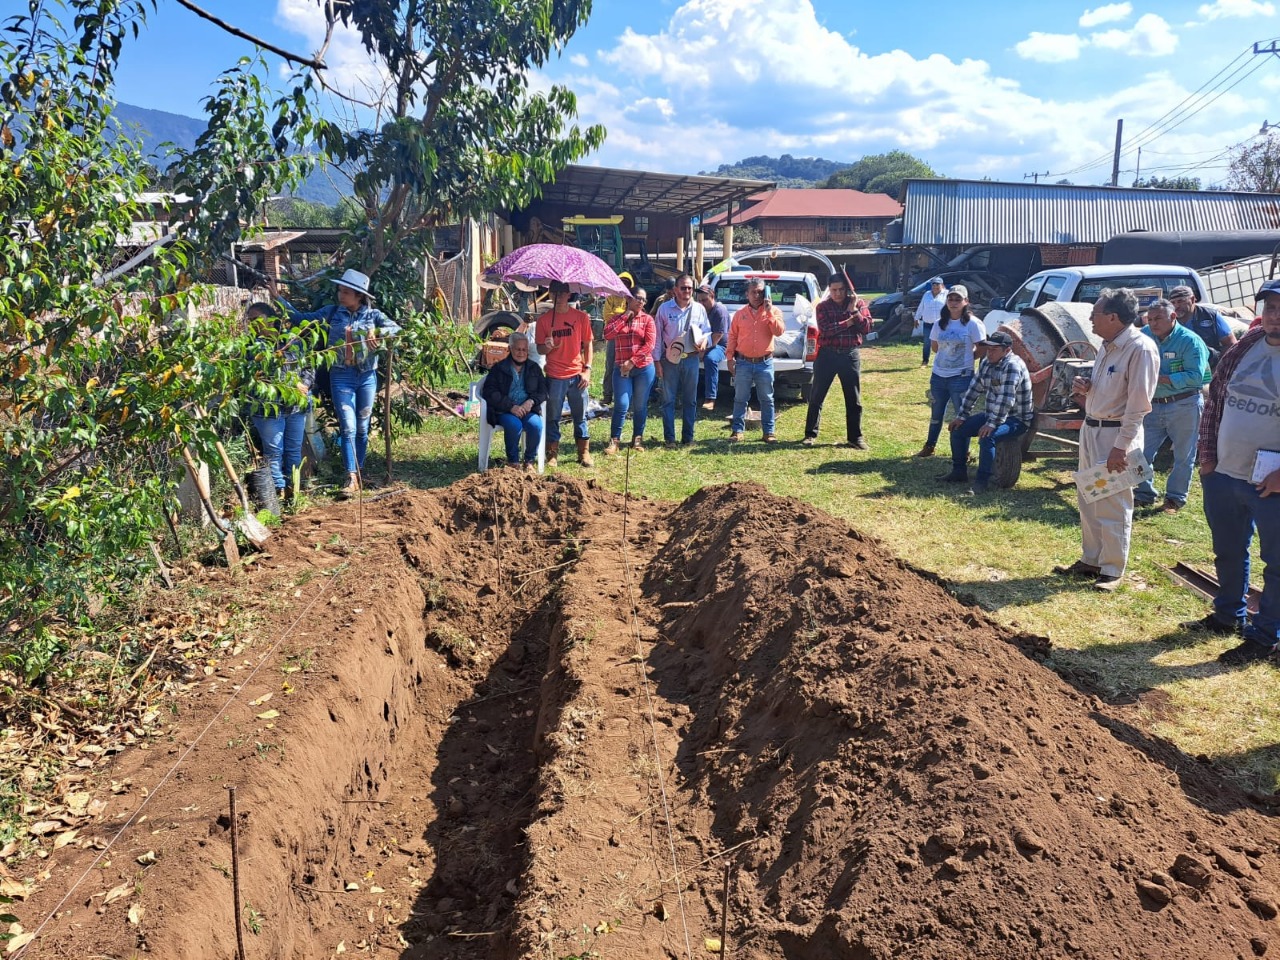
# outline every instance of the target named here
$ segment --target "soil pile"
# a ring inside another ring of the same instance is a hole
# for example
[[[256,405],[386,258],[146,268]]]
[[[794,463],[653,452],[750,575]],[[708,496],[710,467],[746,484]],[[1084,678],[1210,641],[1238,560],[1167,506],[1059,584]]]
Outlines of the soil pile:
[[[19,912],[38,921],[88,868],[93,849],[136,818],[26,955],[228,957],[235,951],[224,782],[239,785],[242,904],[250,956],[304,958],[365,954],[383,958],[704,956],[725,925],[731,955],[758,958],[1021,957],[1229,958],[1275,954],[1280,830],[1235,791],[1036,662],[1044,643],[1009,634],[836,519],[748,484],[711,489],[677,506],[624,499],[575,481],[493,473],[444,489],[317,511],[287,525],[251,578],[265,621],[254,659],[196,683],[171,743],[123,756],[101,781],[108,808],[76,844],[49,853],[46,877]],[[107,781],[155,785],[182,755],[186,758],[138,817],[142,789],[112,794]],[[727,865],[731,886],[726,919],[722,897]]]

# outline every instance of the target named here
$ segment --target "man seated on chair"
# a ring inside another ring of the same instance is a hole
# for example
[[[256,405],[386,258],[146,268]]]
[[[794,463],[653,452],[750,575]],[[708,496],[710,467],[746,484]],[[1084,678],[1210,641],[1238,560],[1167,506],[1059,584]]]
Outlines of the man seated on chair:
[[[945,482],[968,483],[968,455],[970,440],[976,435],[979,440],[979,463],[970,494],[982,494],[989,491],[995,460],[997,442],[1013,439],[1027,432],[1034,419],[1031,378],[1025,363],[1013,353],[1011,335],[997,330],[975,346],[980,350],[985,349],[986,356],[962,401],[958,417],[950,422],[952,461],[951,472],[938,478]],[[985,397],[985,411],[975,414],[971,413],[978,400]]]
[[[524,470],[535,469],[544,426],[540,410],[548,395],[548,386],[544,373],[537,363],[530,361],[528,336],[522,333],[512,333],[509,338],[509,356],[495,365],[484,380],[482,394],[487,406],[488,424],[503,428],[508,466],[520,464],[520,439],[522,432],[525,439]]]

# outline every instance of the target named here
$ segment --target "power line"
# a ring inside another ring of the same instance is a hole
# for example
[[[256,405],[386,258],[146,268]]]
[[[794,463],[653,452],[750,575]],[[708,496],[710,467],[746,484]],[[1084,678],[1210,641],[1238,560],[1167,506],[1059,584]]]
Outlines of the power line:
[[[1248,47],[1191,93],[1138,133],[1120,155],[1125,156],[1154,141],[1187,121],[1211,105],[1262,67],[1266,60],[1252,60],[1253,55],[1271,51],[1258,50],[1258,43]],[[1068,176],[1101,166],[1115,157],[1112,151],[1091,161],[1052,176]]]

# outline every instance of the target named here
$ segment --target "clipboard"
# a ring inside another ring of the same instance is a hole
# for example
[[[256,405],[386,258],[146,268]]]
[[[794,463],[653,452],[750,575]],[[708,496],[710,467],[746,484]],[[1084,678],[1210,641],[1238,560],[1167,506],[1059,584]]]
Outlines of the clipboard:
[[[1262,483],[1266,477],[1280,468],[1280,451],[1263,449],[1259,449],[1255,457],[1255,461],[1250,479],[1251,483],[1258,484]]]

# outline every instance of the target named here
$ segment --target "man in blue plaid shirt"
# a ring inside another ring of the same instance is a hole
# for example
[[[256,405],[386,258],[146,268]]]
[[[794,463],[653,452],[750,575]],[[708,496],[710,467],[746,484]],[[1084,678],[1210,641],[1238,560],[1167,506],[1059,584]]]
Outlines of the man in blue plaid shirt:
[[[997,442],[1011,440],[1027,432],[1032,425],[1034,417],[1031,377],[1025,363],[1013,353],[1011,335],[997,330],[978,345],[986,350],[986,356],[962,401],[960,415],[949,424],[951,434],[952,470],[940,478],[944,482],[966,483],[969,479],[967,465],[970,440],[977,435],[979,442],[979,465],[970,493],[981,494],[988,491],[993,470]],[[985,411],[975,414],[971,413],[978,400],[985,397]]]

